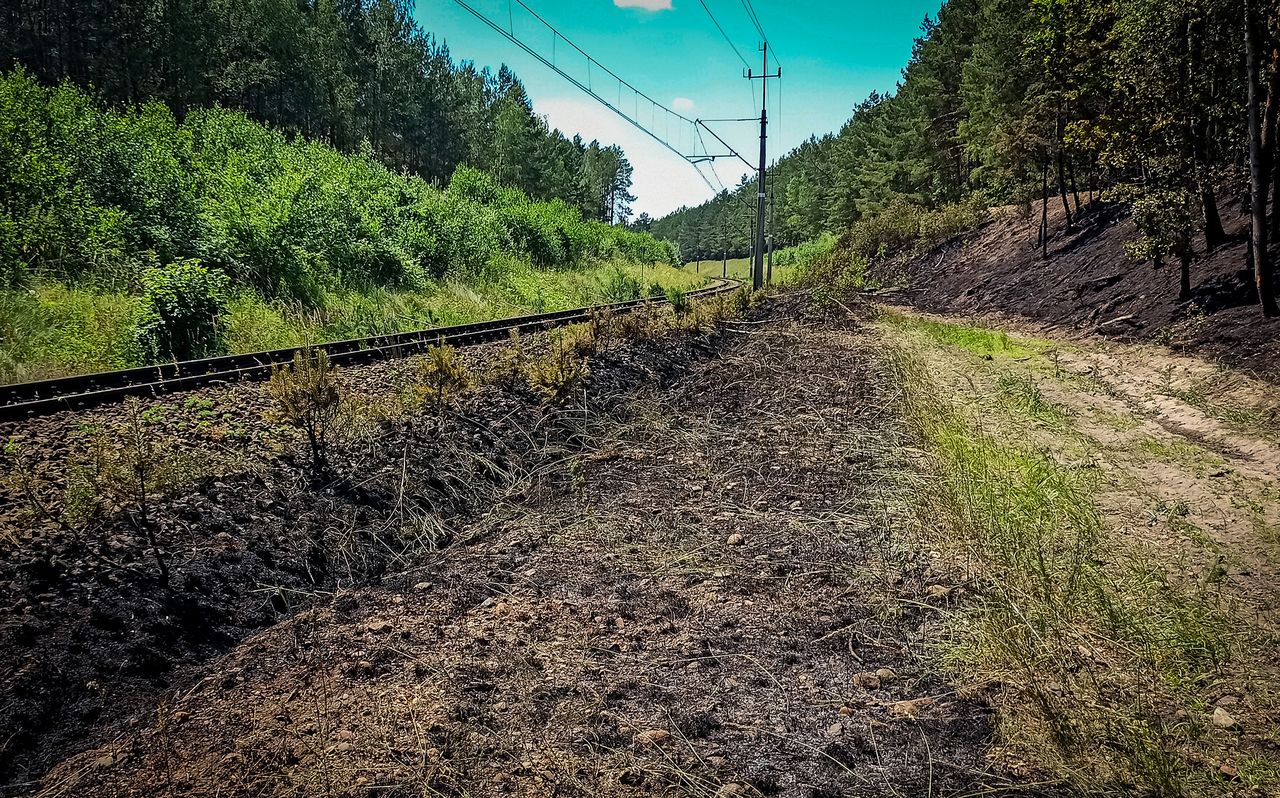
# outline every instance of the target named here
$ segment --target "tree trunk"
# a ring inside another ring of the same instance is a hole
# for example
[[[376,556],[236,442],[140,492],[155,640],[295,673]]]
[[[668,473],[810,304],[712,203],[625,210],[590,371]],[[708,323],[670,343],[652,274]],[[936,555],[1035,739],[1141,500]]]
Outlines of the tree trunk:
[[[1057,174],[1059,191],[1066,219],[1066,227],[1069,232],[1074,229],[1074,221],[1069,203],[1064,161],[1064,155],[1060,147],[1057,154]]]
[[[1074,159],[1067,161],[1070,184],[1075,207],[1075,212],[1078,219],[1082,212],[1081,207],[1080,194],[1074,164]]]
[[[1208,148],[1209,134],[1207,120],[1201,119],[1197,124],[1195,135],[1195,173],[1200,195],[1205,225],[1204,232],[1207,249],[1211,251],[1227,243],[1227,237],[1222,221],[1215,190],[1209,168],[1209,152]]]
[[[1205,226],[1204,231],[1207,250],[1211,251],[1227,243],[1228,238],[1223,224],[1215,191],[1208,173],[1207,167],[1201,166],[1199,170],[1199,185]]]
[[[1049,166],[1047,160],[1042,169],[1042,208],[1040,232],[1040,241],[1042,248],[1042,258],[1048,259],[1048,207],[1049,185],[1048,180]]]
[[[1267,178],[1271,188],[1269,192],[1273,199],[1273,203],[1280,204],[1280,157],[1277,157],[1277,138],[1280,133],[1280,48],[1275,48],[1272,53],[1270,77],[1263,120],[1262,145],[1267,162],[1273,171],[1273,175]],[[1272,241],[1280,237],[1280,214],[1274,206],[1272,210],[1270,232]]]
[[[1215,191],[1206,176],[1200,186],[1205,225],[1206,248],[1211,251],[1227,242],[1227,235],[1222,222]]]
[[[1272,175],[1270,155],[1274,145],[1276,109],[1274,96],[1268,99],[1264,113],[1262,73],[1262,35],[1257,0],[1245,0],[1245,35],[1247,70],[1247,104],[1252,222],[1251,239],[1256,289],[1264,315],[1271,316],[1280,314],[1276,304],[1268,247],[1268,230],[1267,218],[1268,198]]]
[[[1274,173],[1272,195],[1274,199],[1280,200],[1280,159],[1273,149],[1273,171]],[[1273,208],[1271,219],[1271,236],[1272,240],[1280,240],[1280,207]]]
[[[1189,301],[1192,297],[1190,270],[1192,255],[1190,247],[1184,247],[1180,255],[1181,272],[1180,279],[1180,284],[1179,301]]]

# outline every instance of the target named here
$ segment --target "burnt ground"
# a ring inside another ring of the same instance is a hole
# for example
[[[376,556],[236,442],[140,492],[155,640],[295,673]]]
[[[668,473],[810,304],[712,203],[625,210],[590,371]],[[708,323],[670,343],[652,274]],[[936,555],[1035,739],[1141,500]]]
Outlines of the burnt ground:
[[[129,582],[129,595],[98,581],[86,595],[60,584],[33,597],[28,575],[6,577],[28,604],[3,629],[6,720],[28,743],[5,761],[10,783],[29,773],[33,783],[9,791],[78,796],[179,795],[955,795],[1017,788],[1018,778],[993,764],[989,697],[955,690],[930,666],[929,645],[944,604],[964,594],[898,535],[912,524],[913,463],[886,396],[871,336],[855,324],[806,319],[790,303],[714,338],[627,349],[596,361],[588,401],[549,413],[517,397],[473,399],[451,435],[426,434],[421,418],[390,422],[363,447],[372,466],[359,494],[260,475],[206,485],[167,508],[175,517],[194,501],[181,573],[198,575],[201,610],[182,617],[147,608],[172,606],[150,585]],[[408,518],[437,529],[430,545],[388,547],[385,531]],[[310,538],[321,560],[374,561],[317,579],[308,555],[287,542]],[[42,719],[22,696],[48,682],[69,697]],[[119,611],[113,623],[94,620],[102,611]]]
[[[1192,269],[1193,298],[1188,302],[1178,302],[1179,269],[1175,262],[1158,269],[1151,263],[1135,263],[1125,251],[1125,244],[1137,237],[1130,217],[1118,206],[1099,203],[1087,207],[1076,229],[1068,232],[1060,203],[1051,199],[1049,258],[1043,259],[1037,242],[1040,204],[1025,218],[1014,208],[996,209],[993,219],[976,232],[925,255],[877,265],[872,274],[890,284],[904,279],[909,284],[897,297],[914,306],[939,313],[1017,315],[1061,327],[1088,331],[1123,341],[1151,341],[1244,368],[1274,380],[1280,377],[1280,321],[1262,317],[1246,264],[1248,223],[1236,207],[1224,207],[1224,221],[1233,242],[1212,252],[1206,252],[1202,241]]]
[[[145,525],[123,459],[128,413],[118,405],[0,427],[5,446],[0,471],[0,740],[0,795],[29,795],[42,774],[62,758],[115,735],[121,719],[146,716],[192,668],[220,656],[244,639],[353,584],[375,585],[430,553],[453,545],[464,525],[487,512],[497,497],[511,491],[512,476],[539,467],[556,455],[548,445],[572,433],[561,421],[575,410],[545,405],[527,389],[482,389],[444,419],[401,399],[416,378],[417,362],[403,361],[341,370],[350,401],[332,450],[333,475],[317,480],[308,472],[298,431],[281,426],[263,383],[249,382],[147,402],[138,408],[156,467],[168,471],[166,494],[149,496]],[[664,384],[719,348],[721,335],[665,336],[630,346],[609,344],[593,360],[598,404],[606,407],[622,386]],[[496,350],[467,350],[473,368],[480,371]]]

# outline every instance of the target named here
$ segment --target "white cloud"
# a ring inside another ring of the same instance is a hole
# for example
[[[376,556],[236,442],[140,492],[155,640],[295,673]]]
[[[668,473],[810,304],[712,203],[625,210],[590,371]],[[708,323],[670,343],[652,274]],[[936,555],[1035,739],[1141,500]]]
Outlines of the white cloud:
[[[672,108],[677,111],[684,112],[694,111],[695,106],[694,101],[688,98],[682,97],[677,97],[672,102]]]
[[[619,144],[634,167],[632,191],[637,197],[632,214],[647,212],[656,219],[684,205],[697,205],[714,195],[693,167],[609,110],[589,99],[537,97],[534,104],[536,112],[547,117],[549,124],[569,136],[578,133],[586,140],[598,139],[605,144]],[[673,127],[673,143],[686,150],[693,145],[678,135]],[[667,132],[659,121],[658,132]]]
[[[654,12],[673,9],[672,0],[614,0],[615,7],[624,8],[636,8]]]

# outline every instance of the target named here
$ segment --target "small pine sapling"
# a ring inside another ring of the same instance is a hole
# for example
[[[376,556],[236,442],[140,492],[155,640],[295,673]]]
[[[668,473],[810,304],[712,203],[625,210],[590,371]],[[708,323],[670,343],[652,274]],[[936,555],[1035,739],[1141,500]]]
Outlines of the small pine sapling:
[[[428,349],[426,360],[422,364],[419,373],[420,380],[419,389],[426,402],[434,408],[441,415],[449,404],[472,385],[472,379],[469,371],[458,356],[455,347],[442,343]]]
[[[305,349],[296,353],[291,364],[277,365],[273,370],[268,389],[283,419],[305,433],[309,445],[313,474],[320,475],[329,470],[328,451],[329,436],[339,415],[342,402],[342,390],[326,353],[322,350]]]

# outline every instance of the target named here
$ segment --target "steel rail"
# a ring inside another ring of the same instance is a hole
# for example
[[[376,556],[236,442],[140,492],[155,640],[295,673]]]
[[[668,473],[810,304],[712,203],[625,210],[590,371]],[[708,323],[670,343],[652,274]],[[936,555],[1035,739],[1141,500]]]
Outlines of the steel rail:
[[[69,410],[78,411],[136,396],[156,396],[269,375],[275,366],[291,361],[295,355],[309,347],[290,348],[145,366],[129,369],[0,386],[0,421],[17,421]],[[512,332],[529,333],[589,321],[593,314],[606,311],[627,312],[668,301],[663,297],[648,298],[497,320],[317,344],[309,348],[326,351],[332,364],[356,364],[408,356],[440,343],[461,347],[506,339]],[[689,298],[702,298],[737,289],[739,281],[718,280],[710,286],[686,293]]]

